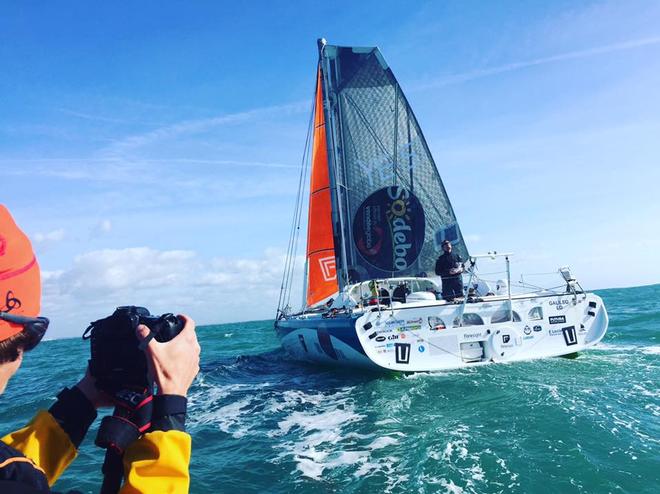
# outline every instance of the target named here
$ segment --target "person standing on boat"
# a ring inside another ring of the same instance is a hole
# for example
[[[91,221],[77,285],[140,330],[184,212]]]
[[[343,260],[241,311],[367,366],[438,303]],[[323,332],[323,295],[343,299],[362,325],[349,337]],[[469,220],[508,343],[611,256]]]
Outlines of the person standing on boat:
[[[464,268],[463,261],[458,254],[452,252],[452,243],[445,239],[442,243],[443,254],[437,259],[434,272],[442,278],[442,298],[448,301],[451,301],[458,297],[463,297],[463,286],[462,273]]]

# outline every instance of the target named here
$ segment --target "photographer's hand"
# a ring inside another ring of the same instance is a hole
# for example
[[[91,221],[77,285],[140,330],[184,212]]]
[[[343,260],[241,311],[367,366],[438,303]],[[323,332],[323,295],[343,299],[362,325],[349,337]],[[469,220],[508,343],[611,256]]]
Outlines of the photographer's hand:
[[[194,320],[184,315],[178,315],[184,322],[184,327],[180,333],[170,341],[162,343],[152,338],[145,351],[150,369],[158,386],[158,394],[187,396],[187,392],[199,370],[200,351],[201,349],[196,337]],[[143,325],[139,325],[136,330],[137,336],[141,341],[149,335],[150,329]]]
[[[91,374],[88,368],[84,377],[78,382],[76,386],[85,396],[96,409],[104,407],[112,407],[114,404],[112,400],[108,395],[97,388],[95,379]]]

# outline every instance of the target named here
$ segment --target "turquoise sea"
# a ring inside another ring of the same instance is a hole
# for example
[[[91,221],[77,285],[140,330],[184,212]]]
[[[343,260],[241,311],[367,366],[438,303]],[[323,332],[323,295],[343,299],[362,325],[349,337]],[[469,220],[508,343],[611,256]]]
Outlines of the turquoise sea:
[[[601,345],[573,360],[560,358],[431,374],[397,375],[320,368],[288,362],[274,334],[271,321],[252,322],[201,327],[202,371],[191,393],[188,427],[193,439],[192,492],[343,493],[655,493],[660,492],[660,285],[599,291],[610,313],[610,329]],[[38,408],[48,407],[61,387],[78,380],[88,357],[88,345],[80,339],[47,341],[26,357],[22,368],[0,400],[0,427],[6,433],[25,424]],[[62,490],[77,488],[85,492],[98,492],[103,452],[93,445],[97,422],[84,442],[79,456],[54,488]]]

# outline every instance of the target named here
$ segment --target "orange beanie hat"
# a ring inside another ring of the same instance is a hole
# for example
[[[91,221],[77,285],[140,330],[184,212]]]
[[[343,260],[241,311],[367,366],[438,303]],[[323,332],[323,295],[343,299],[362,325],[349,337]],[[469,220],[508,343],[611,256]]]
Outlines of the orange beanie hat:
[[[41,297],[40,270],[29,240],[16,224],[5,206],[0,205],[0,311],[10,312],[15,315],[34,317],[39,316]],[[0,320],[0,342],[20,332],[24,326]]]

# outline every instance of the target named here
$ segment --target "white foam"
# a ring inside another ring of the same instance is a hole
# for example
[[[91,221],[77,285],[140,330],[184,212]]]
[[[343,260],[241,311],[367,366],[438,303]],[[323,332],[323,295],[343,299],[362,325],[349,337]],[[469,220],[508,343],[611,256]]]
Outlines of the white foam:
[[[367,446],[368,449],[373,450],[382,449],[392,445],[398,444],[398,440],[392,437],[388,436],[382,436],[384,437],[379,437],[374,440],[371,444]]]
[[[446,489],[445,492],[449,494],[461,494],[465,491],[461,487],[456,485],[452,480],[447,481],[445,478],[441,479],[440,484],[441,485]]]
[[[300,412],[296,411],[292,413],[286,418],[278,423],[278,427],[283,434],[288,433],[293,427],[298,427],[305,432],[330,428],[356,421],[363,417],[348,410],[338,409],[332,409],[321,413],[307,412]]]
[[[643,347],[642,350],[643,353],[651,355],[660,355],[660,346],[649,346],[647,347]]]
[[[470,468],[469,470],[472,474],[472,479],[476,480],[477,481],[483,481],[485,478],[485,473],[481,467],[481,466],[477,464]]]
[[[297,464],[296,468],[300,471],[303,476],[317,480],[320,480],[324,470],[331,469],[343,466],[362,464],[366,463],[369,455],[367,451],[343,451],[336,455],[332,455],[327,453],[320,453],[312,449],[303,455],[293,455]]]
[[[642,395],[655,398],[660,397],[660,390],[656,389],[652,390],[649,390],[644,387],[640,384],[634,384],[632,388],[638,391],[642,394]]]
[[[393,418],[389,418],[387,419],[381,420],[374,423],[374,425],[379,426],[391,424],[399,424],[400,422],[401,421]]]
[[[249,397],[229,404],[220,408],[211,414],[207,419],[208,421],[216,424],[220,430],[231,435],[235,438],[241,438],[249,431],[250,427],[241,423],[241,415],[247,411],[243,409],[248,407],[252,401]]]

